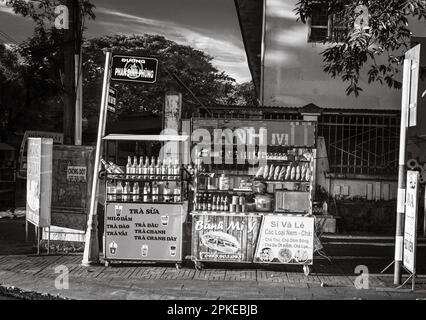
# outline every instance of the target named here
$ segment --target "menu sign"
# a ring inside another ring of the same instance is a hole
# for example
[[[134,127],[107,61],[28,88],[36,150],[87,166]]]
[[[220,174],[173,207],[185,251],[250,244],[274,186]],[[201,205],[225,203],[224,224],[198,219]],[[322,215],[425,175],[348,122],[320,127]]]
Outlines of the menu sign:
[[[235,214],[231,215],[221,214],[193,214],[192,252],[196,260],[205,261],[219,261],[242,262],[252,262],[256,242],[260,225],[261,216],[255,215],[241,215]]]
[[[415,171],[407,171],[407,182],[405,214],[404,233],[404,240],[403,263],[405,267],[412,273],[416,273],[416,257],[417,235],[417,217],[418,195],[419,176],[419,172]]]
[[[309,265],[313,264],[314,243],[314,217],[282,215],[265,215],[263,219],[259,237],[258,245],[256,251],[254,262],[267,263],[289,264],[304,265]]]
[[[180,205],[150,204],[110,203],[106,209],[105,234],[105,255],[107,259],[126,260],[165,261],[182,261],[182,214]]]

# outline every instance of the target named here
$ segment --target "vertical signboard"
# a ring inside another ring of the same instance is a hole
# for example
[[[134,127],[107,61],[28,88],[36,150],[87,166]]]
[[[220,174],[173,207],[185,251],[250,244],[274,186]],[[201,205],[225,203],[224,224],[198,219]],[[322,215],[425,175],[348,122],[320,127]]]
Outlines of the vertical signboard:
[[[151,261],[174,261],[178,262],[182,260],[182,218],[181,205],[158,204],[109,203],[106,208],[105,229],[105,257],[109,260],[128,260]]]
[[[299,265],[309,265],[313,264],[314,243],[314,225],[315,221],[314,217],[283,215],[265,215],[263,219],[254,261],[264,263],[292,264]]]
[[[417,234],[417,220],[418,198],[419,172],[415,171],[408,171],[407,174],[406,202],[405,218],[404,229],[404,240],[403,263],[404,267],[409,271],[414,274],[416,273],[416,256]]]
[[[52,160],[53,140],[51,139],[39,138],[28,138],[27,165],[27,184],[26,207],[26,220],[38,227],[49,227],[51,220],[51,202],[52,180]]]
[[[116,107],[117,97],[117,90],[113,88],[110,87],[109,90],[108,101],[107,110],[110,112],[114,113],[116,112],[115,105]]]

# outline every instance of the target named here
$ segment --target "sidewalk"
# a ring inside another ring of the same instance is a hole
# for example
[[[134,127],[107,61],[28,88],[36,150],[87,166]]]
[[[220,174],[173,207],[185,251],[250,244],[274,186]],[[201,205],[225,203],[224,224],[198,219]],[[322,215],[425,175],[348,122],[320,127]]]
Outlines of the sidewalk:
[[[69,254],[45,256],[36,256],[33,244],[25,242],[25,221],[21,219],[0,219],[0,296],[4,294],[6,288],[13,286],[12,293],[19,292],[18,288],[28,293],[17,296],[35,299],[51,299],[55,297],[76,299],[248,299],[405,299],[426,298],[426,276],[421,276],[417,280],[416,293],[407,292],[411,285],[406,286],[403,291],[386,291],[394,287],[393,282],[392,267],[386,275],[379,274],[393,256],[393,247],[379,244],[374,241],[361,244],[347,244],[345,239],[328,239],[324,241],[325,251],[332,259],[331,263],[325,259],[315,257],[311,274],[307,278],[302,272],[301,267],[287,266],[267,266],[233,265],[227,268],[223,264],[207,265],[200,271],[195,270],[193,264],[189,260],[180,271],[173,265],[127,265],[106,267],[102,265],[85,268],[81,266],[82,254]],[[367,266],[369,271],[369,290],[356,290],[354,283],[359,274],[355,274],[355,268],[361,265]],[[66,267],[69,273],[69,289],[60,290],[55,287],[55,280],[61,273],[55,273],[55,268]],[[418,259],[418,270],[420,274],[426,275],[426,248],[419,246]]]
[[[230,299],[256,300],[261,299],[409,299],[426,298],[426,276],[419,278],[418,292],[412,293],[404,291],[387,291],[392,285],[393,277],[389,275],[369,275],[369,290],[357,290],[354,286],[356,275],[346,273],[337,260],[330,264],[327,260],[317,259],[312,274],[306,277],[298,268],[279,267],[275,270],[259,269],[239,269],[229,268],[225,269],[209,268],[199,271],[190,266],[178,270],[173,266],[143,265],[132,265],[105,267],[101,265],[85,268],[80,265],[82,257],[79,253],[71,255],[42,256],[28,255],[12,255],[0,256],[0,283],[3,288],[12,286],[25,291],[42,293],[72,299],[147,299],[151,300],[166,299],[211,299],[215,300]],[[55,272],[55,268],[65,266],[69,272],[69,289],[59,290],[55,288],[55,280],[60,274]]]

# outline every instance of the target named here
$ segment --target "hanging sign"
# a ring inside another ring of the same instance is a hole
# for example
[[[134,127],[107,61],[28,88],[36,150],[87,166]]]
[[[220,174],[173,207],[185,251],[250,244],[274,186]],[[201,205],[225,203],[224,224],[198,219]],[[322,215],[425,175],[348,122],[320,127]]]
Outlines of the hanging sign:
[[[115,107],[116,105],[117,94],[117,90],[113,88],[109,88],[109,92],[108,101],[107,110],[113,113],[115,113],[116,109]]]
[[[154,83],[156,82],[158,66],[158,60],[154,58],[137,57],[133,56],[114,55],[112,58],[112,63],[111,80],[132,82],[147,83]]]

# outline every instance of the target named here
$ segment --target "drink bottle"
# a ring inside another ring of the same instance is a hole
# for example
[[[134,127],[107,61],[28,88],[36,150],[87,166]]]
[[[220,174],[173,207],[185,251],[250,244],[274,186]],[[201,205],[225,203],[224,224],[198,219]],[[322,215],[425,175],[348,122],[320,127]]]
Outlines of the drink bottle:
[[[118,201],[122,201],[123,188],[122,184],[120,180],[117,181],[116,192],[116,200]]]
[[[180,188],[178,187],[177,186],[174,190],[174,202],[180,202],[181,200],[180,194],[181,194],[180,192]]]
[[[143,179],[148,179],[149,167],[149,159],[150,158],[146,157],[145,162],[142,168]]]
[[[148,182],[146,182],[144,186],[143,193],[143,201],[145,202],[149,202],[150,200],[150,187]]]
[[[158,202],[159,198],[159,189],[157,184],[158,183],[154,181],[152,187],[152,201],[154,202]]]
[[[164,202],[170,202],[170,195],[171,191],[169,185],[169,184],[167,181],[166,184],[163,190],[163,194]]]
[[[133,188],[133,200],[134,202],[138,202],[139,200],[139,186],[138,182],[135,182]]]
[[[163,178],[161,176],[162,172],[162,167],[161,162],[162,161],[158,160],[155,168],[156,176],[157,179],[160,180]]]
[[[129,201],[130,188],[130,184],[127,180],[127,182],[125,182],[125,185],[123,189],[123,201]]]
[[[132,157],[128,156],[128,160],[126,166],[126,178],[129,179],[130,179],[131,175],[130,176],[132,169],[132,165],[131,158]]]
[[[103,159],[101,159],[101,162],[105,169],[108,173],[114,173],[114,168]]]
[[[143,156],[140,156],[140,158],[139,162],[137,166],[137,170],[136,173],[138,174],[137,178],[141,178],[142,176],[143,171],[142,173],[142,171],[144,162],[143,160]]]
[[[152,156],[151,161],[149,168],[149,179],[153,180],[155,177],[155,158],[153,157]]]

